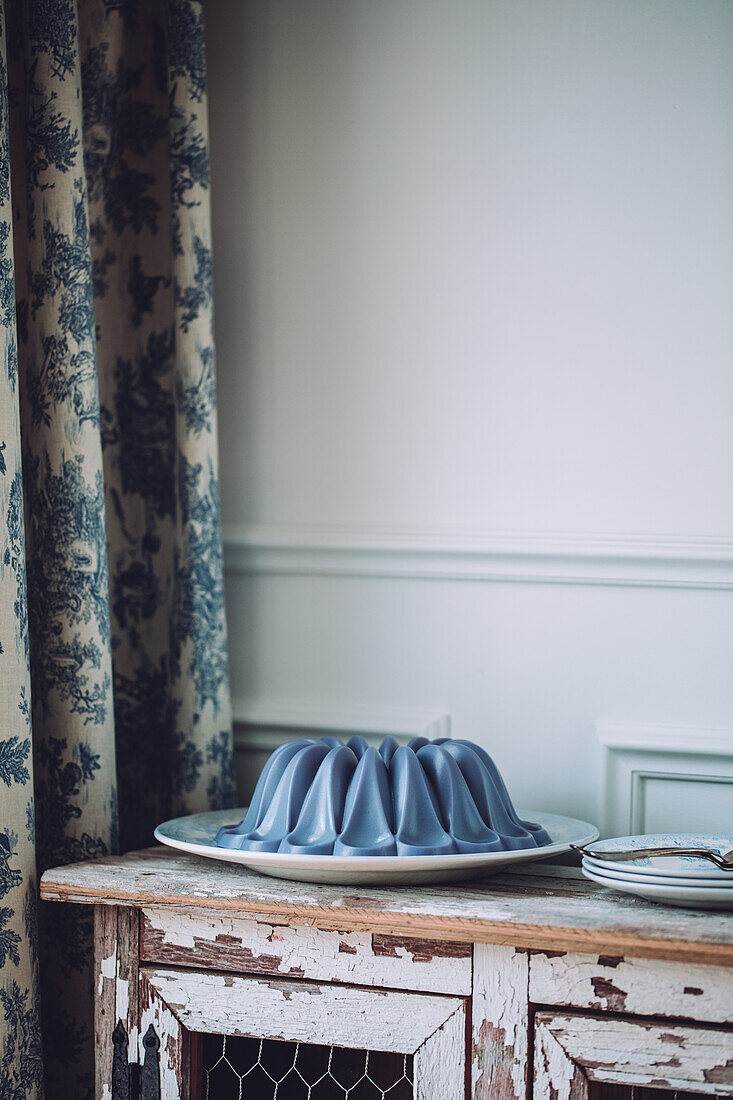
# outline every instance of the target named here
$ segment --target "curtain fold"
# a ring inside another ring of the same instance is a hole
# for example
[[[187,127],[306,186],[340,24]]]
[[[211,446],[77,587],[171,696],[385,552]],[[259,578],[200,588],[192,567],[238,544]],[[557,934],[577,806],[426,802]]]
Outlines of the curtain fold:
[[[36,930],[36,878],[46,867],[150,844],[155,823],[169,816],[232,804],[234,797],[218,488],[204,43],[201,0],[4,0],[0,61],[0,708],[0,1100],[41,1097],[45,1075],[47,1096],[92,1097],[91,911],[62,905],[42,905]]]

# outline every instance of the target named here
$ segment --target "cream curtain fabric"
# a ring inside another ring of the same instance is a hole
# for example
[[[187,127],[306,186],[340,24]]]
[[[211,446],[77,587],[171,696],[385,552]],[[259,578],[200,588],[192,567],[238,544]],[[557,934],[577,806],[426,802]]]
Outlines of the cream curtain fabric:
[[[47,1098],[92,1098],[91,912],[67,906],[42,906],[36,931],[36,876],[49,866],[149,844],[154,825],[167,816],[222,806],[234,799],[219,516],[204,48],[201,3],[189,0],[4,0],[0,60],[0,746],[0,1100],[41,1097],[45,1075]]]

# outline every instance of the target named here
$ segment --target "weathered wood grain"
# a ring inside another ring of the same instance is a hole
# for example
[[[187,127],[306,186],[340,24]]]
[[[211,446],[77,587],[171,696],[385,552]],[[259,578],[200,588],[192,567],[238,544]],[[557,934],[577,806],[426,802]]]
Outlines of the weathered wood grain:
[[[651,1087],[670,1090],[687,1090],[717,1096],[733,1096],[733,1036],[730,1031],[600,1017],[538,1012],[535,1018],[535,1096],[551,1097],[555,1100],[587,1100],[590,1081]]]
[[[200,1042],[197,1036],[186,1030],[154,985],[147,980],[147,974],[143,969],[140,974],[140,1025],[137,1049],[141,1068],[146,1058],[145,1039],[151,1024],[160,1042],[158,1054],[160,1079],[160,1100],[199,1100],[201,1079],[200,1058]]]
[[[111,908],[95,905],[95,927],[94,942],[95,964],[95,1079],[96,1096],[102,1100],[111,1100],[112,1061],[113,1051],[112,1034],[118,1021],[122,1021],[128,1036],[130,1061],[136,1061],[138,1010],[138,974],[139,910],[127,907]]]
[[[529,1029],[528,982],[528,955],[509,947],[477,944],[474,949],[474,985],[472,1011],[472,1100],[524,1100],[527,1093],[527,1069]]]
[[[534,1004],[585,1008],[627,1014],[684,1018],[702,1022],[733,1023],[733,970],[709,966],[694,966],[640,959],[626,960],[619,956],[590,956],[566,953],[531,952],[529,964],[529,998]]]
[[[414,1083],[414,1095],[417,1100],[465,1100],[466,1046],[465,1039],[466,1017],[465,1009],[462,1004],[441,1026],[435,1033],[429,1036],[415,1054],[413,1063]]]
[[[544,877],[541,864],[535,873],[507,874],[479,883],[445,886],[352,890],[335,886],[303,884],[270,879],[242,867],[208,861],[161,848],[46,871],[40,883],[44,899],[143,907],[197,908],[254,918],[274,923],[473,943],[489,943],[591,954],[625,955],[733,967],[733,921],[725,914],[669,909],[599,888],[575,872]]]
[[[534,1036],[533,1097],[556,1100],[590,1100],[590,1082],[583,1069],[563,1046],[550,1025],[551,1017],[545,1022],[542,1016],[538,1014]]]
[[[463,943],[440,942],[359,932],[323,930],[299,926],[276,925],[230,915],[213,918],[209,912],[183,911],[151,908],[141,911],[140,957],[148,963],[231,971],[240,973],[311,979],[390,988],[467,995],[471,993],[471,946]]]
[[[112,1033],[116,1024],[115,1012],[117,936],[117,909],[98,905],[94,912],[94,954],[95,993],[94,1006],[95,1049],[95,1096],[100,1100],[111,1100],[111,1084],[113,1051]]]
[[[320,983],[238,977],[234,975],[144,968],[141,972],[147,985],[186,1028],[196,1032],[215,1033],[413,1054],[455,1013],[464,1012],[464,1000],[453,997],[339,986]]]

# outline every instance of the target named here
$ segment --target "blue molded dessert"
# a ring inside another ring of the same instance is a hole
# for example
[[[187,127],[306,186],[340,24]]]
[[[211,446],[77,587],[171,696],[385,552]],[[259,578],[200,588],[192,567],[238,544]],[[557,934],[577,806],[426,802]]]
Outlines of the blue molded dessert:
[[[552,842],[543,827],[518,819],[499,771],[490,756],[472,741],[416,738],[401,746],[387,737],[378,750],[356,736],[346,744],[335,737],[300,740],[284,744],[270,756],[260,776],[248,812],[240,824],[220,828],[214,843],[223,848],[298,854],[348,856],[406,856],[493,852],[541,847]]]

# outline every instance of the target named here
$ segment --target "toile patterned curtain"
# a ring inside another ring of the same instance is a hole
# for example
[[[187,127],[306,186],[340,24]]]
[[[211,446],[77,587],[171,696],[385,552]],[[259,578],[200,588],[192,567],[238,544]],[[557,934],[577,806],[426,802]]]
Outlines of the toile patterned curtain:
[[[81,1100],[93,1097],[91,957],[91,912],[72,906],[36,905],[37,878],[46,867],[151,844],[153,826],[165,817],[231,804],[234,798],[218,495],[205,69],[201,0],[0,0],[0,756],[0,1100],[42,1097]]]

